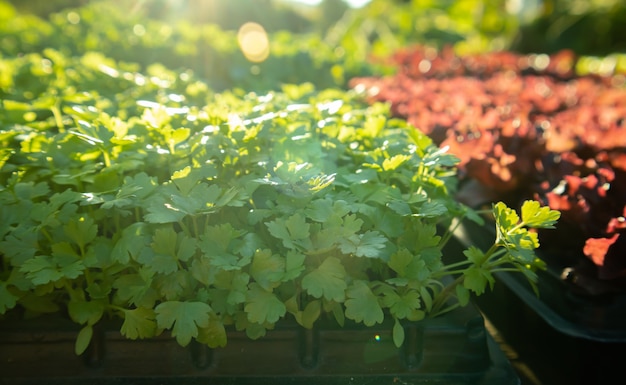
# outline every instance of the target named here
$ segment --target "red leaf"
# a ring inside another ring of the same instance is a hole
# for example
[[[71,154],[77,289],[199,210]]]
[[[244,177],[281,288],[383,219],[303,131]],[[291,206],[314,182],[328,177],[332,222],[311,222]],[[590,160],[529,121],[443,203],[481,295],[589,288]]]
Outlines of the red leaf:
[[[583,249],[583,253],[593,261],[596,265],[600,266],[604,265],[604,260],[609,249],[617,240],[619,238],[619,234],[615,234],[610,238],[590,238],[586,240],[585,245]]]

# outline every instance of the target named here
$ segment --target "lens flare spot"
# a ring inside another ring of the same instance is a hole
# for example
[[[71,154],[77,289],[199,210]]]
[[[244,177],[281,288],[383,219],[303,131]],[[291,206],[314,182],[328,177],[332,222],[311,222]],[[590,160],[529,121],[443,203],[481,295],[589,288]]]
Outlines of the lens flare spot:
[[[264,28],[258,23],[248,22],[241,26],[238,32],[238,36],[237,36],[239,45],[244,55],[249,61],[258,63],[262,62],[268,58],[270,51],[268,35]]]
[[[146,32],[146,30],[144,26],[140,24],[135,24],[133,27],[133,33],[137,36],[144,36]]]
[[[382,339],[381,338],[380,335],[376,334],[374,337],[374,340],[378,342]]]
[[[69,12],[67,15],[67,19],[70,24],[74,24],[75,25],[79,23],[80,23],[80,16],[78,13],[74,12]]]

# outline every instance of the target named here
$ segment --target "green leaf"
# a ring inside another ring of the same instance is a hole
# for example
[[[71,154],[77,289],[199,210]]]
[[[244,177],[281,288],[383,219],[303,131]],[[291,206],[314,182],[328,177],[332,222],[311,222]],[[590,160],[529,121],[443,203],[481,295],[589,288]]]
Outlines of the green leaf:
[[[272,254],[272,250],[266,249],[264,250],[258,250],[253,257],[251,266],[250,267],[250,274],[259,285],[265,290],[270,291],[279,285],[285,273],[285,259],[276,254]]]
[[[224,224],[212,226],[208,226],[200,237],[201,241],[200,248],[201,246],[202,251],[208,254],[216,254],[217,251],[222,252],[229,252],[234,241],[239,240],[246,233],[241,230],[236,230],[231,223],[224,223]],[[237,249],[239,251],[246,250],[242,255],[252,256],[258,247],[256,247],[252,250],[247,249],[261,243],[259,243],[255,238],[244,238],[242,242],[248,242],[248,244]],[[246,234],[248,237],[250,234]]]
[[[347,238],[340,240],[340,248],[343,253],[348,254],[353,254],[359,257],[377,258],[381,254],[380,250],[385,249],[388,239],[377,231],[368,231],[360,235],[355,234]]]
[[[455,288],[458,301],[461,306],[465,306],[469,303],[470,297],[470,293],[468,289],[465,286],[461,285],[456,285],[456,288]]]
[[[381,133],[388,119],[383,115],[375,115],[373,116],[368,116],[360,132],[363,137],[368,138],[366,137],[374,138],[378,137]]]
[[[196,240],[187,236],[183,232],[178,233],[171,227],[161,229],[157,229],[154,233],[153,240],[151,244],[152,250],[158,255],[170,257],[177,261],[187,261],[193,256],[196,250]]]
[[[219,270],[210,264],[210,259],[202,255],[201,257],[193,259],[190,268],[191,273],[194,279],[201,283],[205,286],[208,286],[214,283],[216,274],[224,270]]]
[[[227,344],[227,335],[226,330],[222,321],[218,318],[212,315],[209,320],[208,326],[199,329],[198,342],[208,345],[211,348],[225,347]]]
[[[157,324],[155,319],[156,315],[153,309],[141,307],[133,309],[123,309],[124,321],[120,330],[121,334],[132,340],[150,338],[155,336],[157,332]]]
[[[405,333],[404,328],[401,324],[397,318],[395,318],[394,324],[392,332],[393,339],[394,345],[398,348],[399,348],[403,345],[405,337]]]
[[[357,322],[362,322],[367,326],[372,326],[377,323],[382,323],[384,319],[384,314],[378,300],[365,281],[356,281],[346,290],[347,299],[345,302],[345,313],[346,317]]]
[[[169,140],[168,141],[170,145],[173,145],[178,144],[188,139],[188,138],[190,134],[190,130],[187,128],[179,128],[172,131],[171,131]]]
[[[302,214],[297,213],[286,219],[278,218],[276,220],[265,223],[268,229],[273,236],[281,240],[284,246],[289,249],[293,249],[299,247],[306,250],[310,247],[309,233],[310,225],[306,223],[306,219]]]
[[[172,227],[167,227],[165,228],[160,228],[155,230],[152,240],[151,246],[153,250],[156,254],[160,254],[170,256],[176,256],[177,234]]]
[[[422,259],[422,255],[413,255],[408,249],[402,248],[391,255],[388,265],[391,269],[397,273],[399,278],[406,278],[419,281],[425,281],[430,275],[432,269],[428,267],[426,261]]]
[[[406,155],[399,154],[394,156],[390,158],[384,159],[382,166],[383,170],[386,171],[392,171],[396,169],[405,162],[411,158],[410,156]]]
[[[45,182],[40,182],[36,184],[32,182],[28,182],[26,183],[18,183],[14,186],[14,190],[15,196],[23,200],[33,200],[34,198],[48,195],[50,191],[49,185]]]
[[[144,248],[141,252],[137,259],[137,261],[141,263],[143,267],[152,271],[156,273],[165,274],[172,274],[178,270],[178,265],[176,260],[174,256],[161,254],[155,254],[152,249]]]
[[[483,251],[476,247],[472,245],[468,249],[463,251],[463,253],[468,259],[471,262],[475,265],[478,266],[485,262],[485,258]]]
[[[246,259],[250,259],[258,249],[262,248],[263,244],[263,240],[258,234],[254,233],[250,233],[246,234],[242,238],[238,233],[233,245],[232,251],[242,256]]]
[[[413,216],[430,218],[445,217],[448,213],[448,209],[442,202],[435,200],[425,202],[421,205],[417,214],[413,214]]]
[[[129,207],[133,204],[133,198],[135,198],[135,192],[139,191],[143,188],[133,185],[124,184],[118,191],[113,199],[107,200],[100,206],[104,209],[111,209],[115,208],[122,209]],[[122,212],[131,213],[128,211],[124,211]]]
[[[548,207],[541,207],[539,202],[532,200],[528,200],[523,203],[521,210],[522,221],[527,226],[531,228],[553,228],[560,216],[560,211],[552,210]]]
[[[158,297],[158,293],[151,286],[152,280],[139,274],[125,274],[120,276],[114,281],[113,286],[116,290],[116,296],[123,302],[135,305],[135,306],[140,307],[152,308]]]
[[[51,282],[56,282],[63,278],[75,279],[81,275],[85,269],[82,261],[72,257],[66,258],[55,256],[56,258],[49,256],[37,256],[24,262],[19,271],[26,273],[27,278],[31,280],[36,285],[42,285]]]
[[[189,291],[192,285],[192,276],[190,272],[186,270],[180,270],[169,274],[159,276],[155,278],[155,285],[159,292],[159,294],[167,300],[174,300],[180,298],[184,293]]]
[[[388,266],[400,276],[398,277],[405,277],[410,276],[409,271],[409,266],[414,260],[418,260],[405,248],[403,248],[392,254],[388,262]]]
[[[485,219],[476,211],[468,207],[464,206],[462,206],[463,208],[465,217],[472,221],[473,222],[481,226],[485,225]]]
[[[66,242],[58,242],[60,243],[55,243],[51,245],[52,252],[52,256],[61,260],[77,260],[80,256],[74,249],[70,243]]]
[[[121,180],[120,176],[116,170],[103,170],[97,174],[93,177],[92,190],[95,193],[101,193],[113,191],[118,190],[122,181]]]
[[[41,295],[41,293],[30,292],[23,295],[19,300],[20,306],[22,306],[26,309],[35,313],[55,313],[59,311],[60,307],[57,303],[56,298],[50,295]]]
[[[398,292],[396,288],[386,285],[382,285],[376,290],[376,294],[383,295],[381,302],[383,306],[389,308],[391,314],[398,319],[408,319],[413,318],[418,310],[421,306],[420,294],[414,290],[407,291],[403,289]]]
[[[144,172],[141,172],[133,176],[126,176],[124,179],[124,183],[116,196],[119,199],[131,198],[142,199],[146,199],[157,187],[157,178],[149,176]]]
[[[303,311],[302,311],[300,324],[305,328],[312,329],[315,322],[320,316],[321,312],[321,300],[314,300],[309,302]]]
[[[94,223],[93,219],[90,217],[78,217],[80,218],[71,220],[64,227],[64,233],[82,249],[96,237],[98,231],[98,227]]]
[[[283,277],[283,281],[292,281],[298,278],[305,269],[305,265],[304,264],[306,257],[305,255],[296,251],[290,250],[287,254],[285,258],[285,272]]]
[[[112,283],[109,281],[102,282],[93,282],[87,286],[85,290],[89,294],[89,298],[94,299],[104,299],[108,297],[112,290]]]
[[[98,300],[93,301],[70,301],[68,304],[68,313],[73,321],[80,324],[95,325],[103,316],[105,308],[105,302]]]
[[[10,292],[8,288],[8,284],[5,282],[0,282],[0,314],[5,314],[6,311],[12,309],[16,304],[19,297]]]
[[[390,306],[390,312],[398,318],[402,319],[407,318],[416,310],[420,309],[421,305],[421,302],[419,293],[413,290],[411,290],[398,297],[398,300]]]
[[[341,302],[345,301],[345,291],[347,287],[346,280],[346,271],[340,260],[335,257],[327,257],[319,267],[303,277],[302,282],[302,288],[308,292],[312,296],[316,298],[324,298],[330,301]]]
[[[247,314],[248,320],[253,323],[263,324],[267,322],[270,323],[275,323],[286,314],[286,305],[272,293],[264,289],[258,284],[252,283],[246,297],[246,303],[244,309]]]
[[[337,323],[340,327],[344,327],[345,321],[345,315],[342,307],[340,303],[333,302],[332,304],[331,302],[330,308],[335,319]]]
[[[205,184],[199,184],[194,186],[192,190],[187,194],[183,192],[179,194],[174,194],[170,195],[170,201],[165,204],[169,209],[190,215],[205,214],[217,211],[219,204],[220,196],[223,192],[221,188],[214,184],[209,185]]]
[[[249,316],[244,312],[239,312],[235,314],[235,327],[238,331],[245,330],[247,337],[253,340],[263,337],[266,334],[267,330],[264,325],[256,323],[250,322],[247,317]]]
[[[343,222],[339,230],[342,237],[347,237],[360,231],[362,227],[364,222],[354,214],[350,214],[343,217]]]
[[[306,209],[306,216],[317,222],[327,222],[332,217],[338,217],[340,218],[348,214],[350,210],[348,203],[341,200],[333,202],[331,199],[316,199],[311,203],[309,208]]]
[[[463,272],[464,277],[463,286],[467,289],[472,291],[478,295],[480,295],[484,293],[487,284],[488,282],[492,288],[495,281],[491,273],[487,270],[476,267],[471,267]]]
[[[128,264],[132,258],[134,260],[138,260],[144,248],[148,247],[148,242],[150,241],[150,237],[146,229],[146,224],[142,222],[138,222],[130,225],[123,230],[120,239],[115,244],[111,253],[112,260],[121,264]]]
[[[86,351],[91,341],[93,334],[93,329],[92,325],[87,325],[80,330],[78,334],[77,338],[75,342],[75,354],[80,355]]]
[[[192,170],[191,166],[187,166],[182,169],[173,172],[171,178],[171,179],[177,186],[182,193],[188,194],[191,189],[197,184],[197,180],[193,181],[192,182],[192,178],[188,178]],[[189,183],[191,180],[191,183],[187,185],[182,183]]]
[[[0,242],[0,248],[5,258],[9,261],[11,265],[16,267],[21,266],[27,261],[34,257],[38,250],[38,235],[36,232],[25,229],[18,229],[4,238],[4,241]]]
[[[209,327],[209,316],[212,311],[211,307],[207,303],[196,302],[166,301],[160,304],[155,308],[157,325],[159,328],[172,330],[172,334],[180,345],[184,347],[188,345],[192,338],[198,337],[199,333],[199,328]]]
[[[396,213],[402,216],[408,216],[412,214],[412,211],[410,206],[407,202],[403,200],[396,199],[387,203],[387,207],[388,207]]]
[[[153,200],[147,209],[148,213],[144,216],[144,220],[149,223],[174,223],[178,222],[184,218],[187,213],[175,208],[169,203],[157,200]]]
[[[432,309],[433,302],[433,298],[431,293],[429,289],[425,286],[423,286],[419,288],[421,298],[427,311],[430,312]]]
[[[519,217],[516,212],[508,207],[502,202],[497,202],[493,207],[493,211],[496,222],[496,226],[498,241],[504,240],[509,231],[516,227],[519,222]]]

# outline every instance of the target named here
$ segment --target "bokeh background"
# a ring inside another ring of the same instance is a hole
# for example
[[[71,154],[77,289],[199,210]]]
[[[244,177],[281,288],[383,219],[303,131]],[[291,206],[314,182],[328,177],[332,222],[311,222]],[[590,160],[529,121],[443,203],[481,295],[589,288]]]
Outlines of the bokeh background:
[[[345,86],[350,78],[389,71],[383,60],[399,48],[413,45],[452,46],[460,54],[502,50],[510,50],[525,53],[553,53],[567,48],[582,56],[602,57],[626,52],[626,2],[618,0],[316,0],[30,0],[0,0],[0,52],[7,57],[52,48],[66,55],[80,55],[94,50],[116,61],[138,63],[144,68],[159,63],[171,69],[191,70],[216,90],[236,88],[259,90],[276,88],[285,83],[313,82],[318,87]],[[262,55],[252,59],[242,51],[240,28],[251,21],[263,28],[256,36],[263,41],[248,40]],[[612,70],[623,64],[596,60],[587,60],[588,71]]]

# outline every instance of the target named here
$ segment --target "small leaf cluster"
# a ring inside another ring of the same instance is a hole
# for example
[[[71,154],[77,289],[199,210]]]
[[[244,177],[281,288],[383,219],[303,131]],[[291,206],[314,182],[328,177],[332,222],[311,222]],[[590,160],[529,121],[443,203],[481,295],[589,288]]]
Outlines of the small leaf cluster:
[[[188,78],[167,79],[169,71],[149,77],[108,65],[82,68],[80,77],[106,82],[110,92],[97,96],[78,81],[57,84],[73,72],[61,63],[69,58],[50,50],[50,57],[1,60],[0,65],[21,73],[28,82],[43,84],[41,93],[31,96],[13,76],[1,86],[3,101],[0,140],[3,149],[0,167],[0,314],[20,310],[27,314],[64,313],[81,327],[76,343],[76,354],[86,350],[96,324],[107,318],[120,319],[120,332],[129,339],[150,338],[168,330],[182,347],[194,340],[214,348],[227,344],[227,327],[245,332],[251,339],[260,338],[284,318],[290,318],[309,329],[319,320],[326,317],[342,325],[348,320],[370,326],[392,319],[394,341],[399,347],[404,339],[403,323],[441,314],[468,302],[470,291],[481,294],[495,269],[514,268],[534,279],[536,236],[526,228],[552,226],[559,215],[532,202],[522,207],[522,219],[502,204],[493,206],[499,233],[491,250],[467,249],[465,263],[444,265],[441,250],[450,238],[453,219],[480,217],[453,199],[458,160],[406,122],[390,118],[388,105],[367,105],[354,91],[316,90],[309,84],[284,86],[282,91],[265,94],[213,93]],[[46,71],[26,71],[23,66],[44,65],[59,68],[56,76],[48,79]],[[48,96],[54,101],[55,110],[37,104]]]

